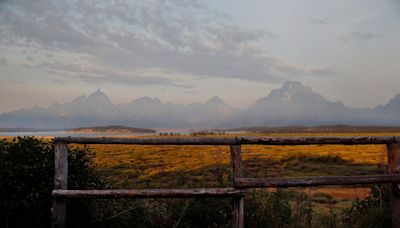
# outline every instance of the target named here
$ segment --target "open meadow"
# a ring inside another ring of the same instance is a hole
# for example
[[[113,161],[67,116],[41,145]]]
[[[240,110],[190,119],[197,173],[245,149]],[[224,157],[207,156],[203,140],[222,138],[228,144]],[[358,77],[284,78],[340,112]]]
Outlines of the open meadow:
[[[70,144],[69,147],[93,152],[94,171],[102,183],[95,188],[133,189],[156,188],[175,188],[230,187],[230,153],[229,146],[183,146],[161,145],[156,146],[144,145],[82,145]],[[355,222],[361,228],[368,217],[379,219],[388,214],[386,210],[389,201],[384,191],[386,185],[358,185],[356,186],[336,186],[299,188],[246,190],[245,207],[245,222],[252,227],[263,227],[266,223],[278,227],[299,227],[298,224],[302,224],[306,227],[344,227]],[[387,157],[385,145],[270,146],[254,145],[242,145],[242,161],[245,177],[285,177],[318,176],[361,175],[378,174],[386,172]],[[113,227],[115,223],[124,226],[133,222],[149,227],[155,226],[168,227],[172,224],[194,224],[201,220],[203,225],[216,224],[215,227],[230,223],[231,206],[229,199],[130,199],[108,200],[71,200],[69,205],[80,207],[80,202],[90,206],[92,218],[88,221],[93,226]],[[398,136],[400,133],[389,132],[385,133],[368,132],[356,133],[258,133],[242,135],[232,134],[205,136],[196,137],[233,137],[238,136],[283,137],[342,136]],[[71,180],[79,177],[74,175],[74,168],[70,167]],[[68,214],[72,218],[81,216],[69,210]],[[382,209],[378,213],[372,209],[377,206]],[[48,137],[43,140],[50,144],[52,137]],[[270,220],[271,217],[282,216],[278,219]],[[71,185],[69,189],[74,189],[76,185]],[[12,141],[11,136],[5,141]]]
[[[96,154],[94,161],[97,169],[114,187],[123,188],[166,188],[209,187],[221,187],[230,185],[229,146],[177,146],[105,145],[88,145]],[[294,146],[274,146],[242,145],[242,152],[245,177],[288,177],[333,175],[359,175],[376,174],[385,172],[387,161],[385,145],[354,145]],[[342,209],[350,206],[353,200],[358,198],[363,199],[369,196],[370,186],[347,186],[345,187],[292,188],[287,191],[302,191],[311,197],[314,203],[314,210],[321,212],[326,212],[331,209]],[[286,133],[250,134],[251,136],[282,137],[331,136],[394,136],[400,134],[391,132],[384,133],[368,132],[356,133]],[[236,135],[204,136],[202,137],[232,137]]]

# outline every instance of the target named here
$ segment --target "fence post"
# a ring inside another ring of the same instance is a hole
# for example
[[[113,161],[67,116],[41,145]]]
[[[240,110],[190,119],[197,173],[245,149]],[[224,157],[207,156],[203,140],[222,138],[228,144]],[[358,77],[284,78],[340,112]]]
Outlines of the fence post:
[[[55,153],[54,160],[55,164],[54,171],[55,169],[54,182],[54,189],[67,189],[68,167],[68,152],[66,143],[55,143]],[[62,228],[66,228],[66,199],[53,199],[52,214],[52,227]]]
[[[390,195],[391,203],[392,225],[392,227],[400,227],[400,198],[399,183],[392,183],[391,186],[391,191]],[[400,169],[400,144],[388,144],[387,146],[388,168],[388,172],[389,174],[394,173],[399,173]]]
[[[241,164],[241,145],[232,145],[230,146],[231,158],[231,181],[234,188],[236,188],[236,184],[235,179],[243,176],[243,172]],[[233,228],[243,228],[244,226],[244,197],[242,196],[240,197],[236,197],[232,199],[233,204],[232,219],[232,224]]]

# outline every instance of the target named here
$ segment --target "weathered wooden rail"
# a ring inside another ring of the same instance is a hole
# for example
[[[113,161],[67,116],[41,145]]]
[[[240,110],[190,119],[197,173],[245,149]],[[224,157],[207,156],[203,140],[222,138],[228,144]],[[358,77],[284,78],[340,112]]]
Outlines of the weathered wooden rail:
[[[93,138],[71,137],[56,137],[54,141],[55,145],[55,169],[52,212],[53,218],[53,227],[66,227],[66,199],[77,198],[194,198],[205,197],[212,198],[221,197],[232,198],[233,205],[232,222],[233,227],[244,227],[244,200],[245,194],[244,189],[251,188],[284,187],[299,187],[333,185],[348,185],[382,183],[392,183],[391,197],[392,217],[393,227],[400,227],[400,193],[399,189],[400,177],[400,137],[315,137],[293,138],[246,137],[222,138],[199,138],[195,137],[185,138]],[[120,190],[116,189],[110,190],[67,190],[68,168],[68,151],[67,145],[71,143],[78,144],[125,144],[148,145],[230,145],[231,157],[231,170],[232,188],[211,188],[189,189],[150,189]],[[288,178],[245,178],[243,174],[241,148],[242,144],[247,144],[292,146],[299,145],[330,145],[334,144],[349,145],[381,144],[387,145],[388,169],[388,174],[355,176],[331,176]]]
[[[211,196],[216,198],[219,197],[239,197],[244,196],[244,191],[239,191],[233,188],[200,188],[196,189],[135,189],[121,190],[117,189],[109,190],[53,190],[53,197],[56,198],[60,197],[65,199],[80,198],[202,198]]]

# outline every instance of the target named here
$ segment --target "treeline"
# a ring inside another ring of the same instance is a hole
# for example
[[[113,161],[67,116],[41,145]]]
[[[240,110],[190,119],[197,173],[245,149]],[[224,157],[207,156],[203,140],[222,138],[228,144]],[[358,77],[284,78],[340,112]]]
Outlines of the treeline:
[[[198,131],[192,132],[191,131],[190,136],[204,136],[219,135],[225,135],[226,133],[226,132],[222,130],[220,131],[209,131],[203,130],[205,131]]]
[[[231,129],[231,131],[244,131],[258,133],[334,133],[369,132],[400,132],[400,126],[364,126],[342,125],[320,125],[318,126],[293,126],[271,127],[246,127]]]
[[[156,133],[156,131],[152,129],[138,128],[124,126],[118,125],[111,125],[107,126],[103,126],[87,127],[75,128],[67,130],[65,131],[70,132],[79,132],[83,131],[102,132],[118,132],[137,133]]]

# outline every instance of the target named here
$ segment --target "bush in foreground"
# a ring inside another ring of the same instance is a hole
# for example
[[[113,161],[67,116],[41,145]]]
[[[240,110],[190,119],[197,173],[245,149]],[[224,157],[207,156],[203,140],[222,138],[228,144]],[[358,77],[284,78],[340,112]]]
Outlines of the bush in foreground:
[[[49,227],[51,222],[51,213],[52,199],[51,192],[53,188],[54,166],[54,149],[52,141],[43,139],[39,139],[32,137],[20,137],[9,140],[4,139],[0,141],[0,227]],[[68,158],[69,160],[69,170],[68,187],[71,189],[88,189],[100,187],[100,181],[95,174],[93,161],[94,153],[84,146],[83,148],[69,148]],[[89,205],[78,202],[73,202],[68,204],[68,212],[67,216],[69,225],[74,225],[74,221],[78,222],[81,226],[85,224],[90,220]]]

